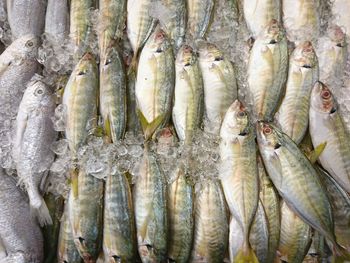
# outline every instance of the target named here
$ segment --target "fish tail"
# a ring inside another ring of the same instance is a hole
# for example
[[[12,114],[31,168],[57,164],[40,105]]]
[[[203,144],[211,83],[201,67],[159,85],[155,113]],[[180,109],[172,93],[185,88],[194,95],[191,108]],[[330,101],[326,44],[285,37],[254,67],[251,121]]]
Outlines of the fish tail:
[[[348,251],[344,248],[338,244],[337,243],[332,246],[333,256],[332,262],[334,263],[338,263],[350,261],[350,252]]]
[[[43,197],[40,196],[40,198],[36,198],[35,201],[36,202],[30,201],[30,203],[31,213],[35,215],[39,222],[40,226],[51,225],[53,224],[52,219],[50,215],[49,210],[43,198]]]
[[[128,75],[134,74],[136,76],[138,65],[138,61],[139,53],[137,50],[136,52],[132,58],[132,59],[129,66],[128,71]]]
[[[252,248],[250,247],[249,242],[250,241],[246,240],[241,248],[237,253],[232,263],[259,263],[259,262]]]
[[[151,122],[148,122],[146,118],[140,110],[137,110],[137,113],[139,117],[142,128],[144,135],[146,141],[148,141],[152,136],[156,130],[160,127],[164,120],[165,119],[163,114],[161,115],[160,115]]]

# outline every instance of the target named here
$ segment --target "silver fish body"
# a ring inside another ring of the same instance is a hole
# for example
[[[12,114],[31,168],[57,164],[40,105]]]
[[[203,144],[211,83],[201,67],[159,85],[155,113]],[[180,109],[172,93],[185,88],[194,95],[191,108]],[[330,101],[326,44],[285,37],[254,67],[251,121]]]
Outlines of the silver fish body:
[[[45,29],[45,33],[49,39],[52,39],[57,44],[61,44],[68,37],[69,31],[69,4],[68,0],[48,0],[46,14]]]
[[[187,7],[188,15],[187,13],[188,18],[187,25],[187,33],[193,40],[199,39],[204,37],[206,33],[210,23],[213,11],[214,5],[216,1],[214,0],[187,0]]]

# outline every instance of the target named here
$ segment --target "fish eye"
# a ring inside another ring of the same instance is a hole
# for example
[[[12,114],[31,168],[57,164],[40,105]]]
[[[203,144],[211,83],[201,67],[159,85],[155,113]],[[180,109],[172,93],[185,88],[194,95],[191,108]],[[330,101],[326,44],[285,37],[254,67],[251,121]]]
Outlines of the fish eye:
[[[81,76],[86,74],[86,72],[87,71],[83,70],[78,72],[78,76]]]
[[[246,116],[247,115],[245,111],[239,111],[238,113],[238,117],[242,118]]]
[[[264,134],[268,135],[272,133],[272,130],[270,126],[266,125],[264,125],[263,130]]]
[[[111,63],[112,61],[109,57],[106,61],[105,65],[107,65]]]
[[[268,43],[271,44],[276,44],[277,42],[277,41],[273,39]]]
[[[26,42],[25,46],[30,47],[32,47],[34,45],[33,41],[30,40]]]
[[[42,95],[44,92],[45,91],[41,88],[39,88],[35,90],[35,95]]]
[[[146,246],[149,252],[150,251],[153,249],[153,246],[149,244],[146,244]]]
[[[321,97],[324,99],[329,99],[331,96],[331,94],[329,90],[323,90],[321,93]]]
[[[223,56],[219,56],[215,57],[214,61],[222,61],[224,59]]]
[[[338,110],[334,107],[333,106],[330,112],[330,114],[332,114],[336,112]]]

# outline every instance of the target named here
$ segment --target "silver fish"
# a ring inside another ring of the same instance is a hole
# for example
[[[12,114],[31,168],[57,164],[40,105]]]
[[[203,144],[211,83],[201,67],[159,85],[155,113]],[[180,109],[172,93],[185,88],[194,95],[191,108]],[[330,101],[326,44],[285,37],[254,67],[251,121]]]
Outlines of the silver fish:
[[[69,31],[69,4],[68,0],[48,0],[47,10],[46,10],[45,33],[48,38],[53,40],[57,44],[61,44],[68,37]]]
[[[187,0],[188,21],[187,22],[187,34],[195,40],[198,39],[203,38],[209,26],[213,11],[214,5],[216,1],[214,0]]]

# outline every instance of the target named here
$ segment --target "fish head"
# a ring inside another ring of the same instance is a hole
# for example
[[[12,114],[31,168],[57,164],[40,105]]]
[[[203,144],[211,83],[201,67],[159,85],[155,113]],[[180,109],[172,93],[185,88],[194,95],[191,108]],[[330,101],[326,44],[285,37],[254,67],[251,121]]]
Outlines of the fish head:
[[[156,262],[157,256],[156,258],[156,253],[155,249],[152,245],[146,244],[142,245],[140,245],[138,249],[139,251],[140,256],[143,262]]]
[[[52,89],[43,82],[39,80],[33,80],[28,83],[28,84],[22,99],[26,106],[36,108],[41,107],[41,109],[46,106],[51,107],[55,106],[55,102],[53,93]]]
[[[231,104],[226,113],[221,127],[220,134],[221,138],[227,140],[234,140],[240,137],[244,137],[249,136],[251,132],[248,112],[242,103],[238,99]]]
[[[316,53],[311,42],[309,41],[305,41],[297,46],[293,52],[292,58],[291,58],[294,64],[298,65],[298,66],[306,69],[310,69],[313,68],[318,65],[318,63]]]
[[[256,125],[257,134],[257,138],[259,146],[259,148],[263,155],[266,154],[274,154],[276,150],[278,150],[283,143],[283,138],[282,133],[277,127],[270,123],[263,121],[258,121]]]
[[[81,59],[75,69],[75,75],[78,79],[81,78],[86,78],[87,76],[96,75],[97,73],[97,66],[96,61],[94,57],[91,53],[86,53]]]
[[[176,141],[175,133],[173,128],[171,127],[166,127],[157,132],[156,136],[158,143],[164,146],[166,145],[169,146],[174,146],[174,145]]]
[[[96,262],[93,258],[91,254],[89,253],[87,245],[85,239],[81,237],[74,239],[74,241],[75,245],[79,252],[79,253],[83,259],[84,262],[87,263],[92,263]]]
[[[274,45],[280,42],[285,36],[285,34],[280,24],[276,19],[272,19],[267,25],[263,31],[262,31],[260,36],[259,37],[264,43],[270,45]]]
[[[199,52],[199,56],[200,60],[204,62],[208,62],[217,63],[223,60],[224,60],[224,56],[223,52],[219,49],[218,50],[217,46],[211,43],[203,41],[202,41],[198,43]]]
[[[170,48],[171,48],[171,45],[167,36],[164,30],[161,29],[159,25],[158,25],[153,33],[150,37],[146,44],[145,48],[151,50],[156,56],[157,54],[159,55],[164,52]]]
[[[177,65],[181,66],[182,67],[186,67],[190,66],[194,63],[196,62],[197,58],[196,54],[193,49],[190,45],[185,44],[179,49],[176,60]]]
[[[26,35],[25,35],[16,40],[15,41],[13,44],[16,49],[17,49],[16,52],[20,51],[20,52],[24,54],[28,57],[33,57],[37,55],[37,51],[40,44],[39,38],[34,35],[30,34]]]
[[[323,83],[319,81],[317,82],[316,82],[312,90],[311,95],[311,107],[316,111],[318,112],[329,113],[331,114],[337,111],[337,106],[333,95],[329,88]]]
[[[346,46],[346,36],[342,28],[337,25],[330,25],[327,31],[329,38],[334,42],[337,47],[342,48]]]
[[[108,65],[112,64],[112,62],[119,58],[119,54],[117,48],[115,44],[108,46],[107,48],[104,56],[102,56],[102,61],[100,63],[101,66],[104,67],[108,67]]]

